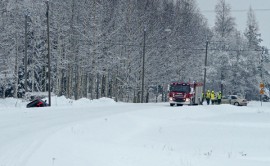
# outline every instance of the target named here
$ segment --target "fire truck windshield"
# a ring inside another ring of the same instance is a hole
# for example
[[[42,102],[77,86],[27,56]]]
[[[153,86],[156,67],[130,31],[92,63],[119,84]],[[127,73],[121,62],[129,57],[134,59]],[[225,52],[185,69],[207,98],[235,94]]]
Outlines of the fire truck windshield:
[[[170,87],[170,91],[178,92],[182,92],[189,93],[190,91],[190,85],[184,85],[179,84],[175,85],[171,85]]]

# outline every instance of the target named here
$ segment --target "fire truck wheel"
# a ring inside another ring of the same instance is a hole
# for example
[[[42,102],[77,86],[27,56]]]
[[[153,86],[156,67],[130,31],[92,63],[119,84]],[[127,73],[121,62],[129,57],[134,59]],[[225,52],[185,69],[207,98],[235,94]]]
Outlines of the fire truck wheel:
[[[170,106],[174,106],[176,104],[170,103]]]

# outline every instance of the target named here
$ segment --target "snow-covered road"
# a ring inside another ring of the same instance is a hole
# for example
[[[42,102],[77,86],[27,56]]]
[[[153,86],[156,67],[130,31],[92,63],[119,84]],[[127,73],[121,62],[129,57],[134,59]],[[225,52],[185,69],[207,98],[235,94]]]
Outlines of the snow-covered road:
[[[230,165],[241,166],[252,166],[256,165],[265,166],[270,165],[270,104],[264,102],[262,108],[259,102],[252,102],[246,107],[239,107],[228,105],[171,107],[166,103],[133,104],[121,103],[116,103],[108,99],[102,99],[97,102],[91,102],[85,99],[71,103],[63,98],[58,98],[58,104],[48,108],[24,108],[25,103],[20,103],[15,108],[13,100],[0,101],[0,166],[100,166],[147,166],[151,165],[160,166],[217,166],[226,166]]]
[[[31,156],[42,144],[47,138],[51,137],[58,132],[64,128],[68,126],[72,126],[78,123],[82,123],[86,121],[91,121],[94,119],[105,117],[125,112],[128,112],[124,109],[121,109],[122,105],[113,105],[113,108],[109,103],[109,106],[103,105],[97,105],[93,107],[82,106],[72,107],[33,108],[26,108],[18,109],[2,108],[2,111],[0,111],[0,129],[1,133],[0,138],[0,166],[12,165],[27,166],[27,161]],[[139,109],[137,107],[130,107],[128,111]]]

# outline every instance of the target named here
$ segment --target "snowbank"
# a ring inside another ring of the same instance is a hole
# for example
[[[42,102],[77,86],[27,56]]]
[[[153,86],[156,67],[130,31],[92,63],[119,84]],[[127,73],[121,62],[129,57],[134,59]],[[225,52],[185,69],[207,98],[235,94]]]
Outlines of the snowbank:
[[[5,108],[23,107],[26,106],[27,103],[22,101],[21,99],[10,98],[6,98],[4,99],[0,99],[0,110],[3,110]]]
[[[105,98],[105,97],[98,99],[91,100],[86,98],[82,98],[78,100],[67,99],[65,96],[58,97],[56,96],[51,97],[52,107],[71,106],[75,106],[82,107],[90,105],[101,105],[106,104],[106,105],[110,104],[114,104],[116,103],[113,99],[109,98]],[[25,101],[21,99],[11,98],[6,98],[4,99],[0,99],[0,110],[2,110],[5,108],[17,108],[17,107],[21,108],[25,108],[29,101]],[[45,101],[46,100],[48,104],[48,98],[44,98],[43,100]]]

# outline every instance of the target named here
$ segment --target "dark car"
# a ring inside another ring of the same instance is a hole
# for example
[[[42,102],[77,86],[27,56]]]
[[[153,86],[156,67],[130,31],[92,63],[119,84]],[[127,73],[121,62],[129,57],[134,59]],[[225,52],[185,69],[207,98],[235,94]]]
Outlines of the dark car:
[[[26,107],[28,108],[33,107],[45,107],[49,105],[46,103],[46,100],[44,101],[40,99],[35,99],[37,100],[34,100],[29,103],[28,103]]]

